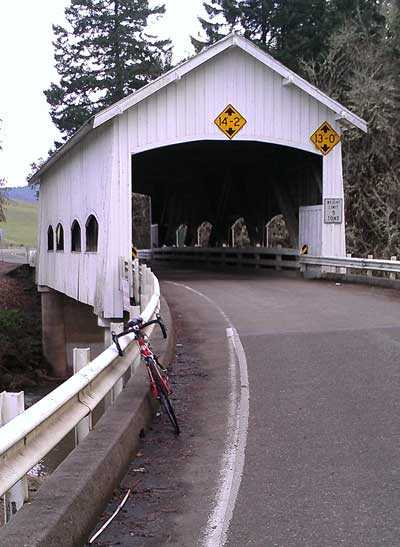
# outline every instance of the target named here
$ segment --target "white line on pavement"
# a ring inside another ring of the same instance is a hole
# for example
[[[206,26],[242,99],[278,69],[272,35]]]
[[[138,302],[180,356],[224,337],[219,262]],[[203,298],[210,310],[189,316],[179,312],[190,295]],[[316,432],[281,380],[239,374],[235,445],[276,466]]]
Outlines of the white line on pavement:
[[[249,411],[249,390],[247,362],[242,343],[236,329],[227,315],[214,301],[202,293],[184,284],[172,282],[167,283],[182,287],[198,295],[213,305],[224,318],[229,326],[226,330],[229,344],[229,368],[231,385],[229,405],[229,410],[225,448],[220,467],[220,476],[215,505],[209,515],[204,535],[203,547],[222,547],[226,543],[228,529],[233,513],[242,477],[245,458],[245,450],[247,438]],[[239,366],[239,372],[236,365],[236,356]],[[238,379],[240,383],[238,390]]]

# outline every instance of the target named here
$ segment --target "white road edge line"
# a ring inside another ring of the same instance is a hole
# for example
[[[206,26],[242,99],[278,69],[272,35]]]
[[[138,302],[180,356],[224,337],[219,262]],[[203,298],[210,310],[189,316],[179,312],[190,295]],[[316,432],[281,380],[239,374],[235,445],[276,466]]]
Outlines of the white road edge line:
[[[208,518],[204,534],[203,547],[223,547],[227,540],[227,533],[233,513],[242,477],[245,458],[245,451],[247,439],[249,412],[249,387],[247,362],[243,346],[236,329],[224,311],[212,300],[202,293],[184,284],[172,282],[168,283],[185,288],[203,298],[213,305],[224,318],[229,325],[226,330],[229,346],[229,368],[231,384],[227,430],[227,437],[225,443],[225,448],[221,463],[219,484],[216,497],[216,502]],[[239,379],[236,363],[236,357],[239,365]],[[238,389],[238,378],[240,382],[240,389]]]

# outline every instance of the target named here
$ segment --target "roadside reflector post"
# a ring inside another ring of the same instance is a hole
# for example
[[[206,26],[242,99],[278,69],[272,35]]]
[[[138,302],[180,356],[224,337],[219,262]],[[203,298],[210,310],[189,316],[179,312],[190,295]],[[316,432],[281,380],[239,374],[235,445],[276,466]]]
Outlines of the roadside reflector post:
[[[28,486],[27,477],[25,476],[20,480],[3,496],[4,506],[4,516],[5,522],[8,522],[11,518],[23,505],[25,501],[28,501]],[[3,426],[24,411],[24,392],[11,393],[5,392],[0,393],[0,426]]]
[[[74,375],[90,363],[90,348],[73,348],[73,369]],[[78,446],[88,434],[92,428],[92,413],[90,412],[89,416],[87,416],[80,421],[75,428],[75,446]]]

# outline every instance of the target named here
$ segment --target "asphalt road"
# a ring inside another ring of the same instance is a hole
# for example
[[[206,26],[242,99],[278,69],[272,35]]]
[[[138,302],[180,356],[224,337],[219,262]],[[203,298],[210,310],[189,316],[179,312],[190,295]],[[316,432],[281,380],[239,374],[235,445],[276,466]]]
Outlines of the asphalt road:
[[[400,547],[400,292],[386,289],[287,278],[246,275],[159,271],[162,291],[170,306],[177,332],[177,357],[171,369],[174,406],[183,431],[177,439],[163,416],[158,416],[144,438],[138,454],[101,519],[109,517],[129,487],[132,493],[123,510],[93,545],[97,547],[247,547]]]
[[[185,272],[162,274],[162,290],[182,324],[190,325],[192,350],[198,356],[210,381],[202,386],[202,398],[197,408],[201,418],[201,433],[196,450],[197,457],[186,465],[183,479],[193,484],[175,520],[173,539],[167,543],[179,546],[238,547],[250,545],[260,547],[398,547],[400,543],[400,396],[400,293],[393,290],[287,278]]]

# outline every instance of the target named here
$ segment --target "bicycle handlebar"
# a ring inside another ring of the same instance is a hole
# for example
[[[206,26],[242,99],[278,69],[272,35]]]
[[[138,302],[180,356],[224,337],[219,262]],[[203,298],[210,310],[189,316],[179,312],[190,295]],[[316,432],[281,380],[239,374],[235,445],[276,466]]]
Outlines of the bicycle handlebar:
[[[117,348],[119,355],[123,357],[123,352],[120,346],[119,342],[119,338],[126,335],[130,333],[136,334],[137,332],[142,330],[153,324],[158,324],[162,332],[164,340],[167,338],[167,330],[164,323],[161,318],[160,314],[156,314],[156,319],[145,322],[143,322],[143,318],[139,317],[128,322],[128,328],[117,334],[112,330],[111,335],[113,341]]]

